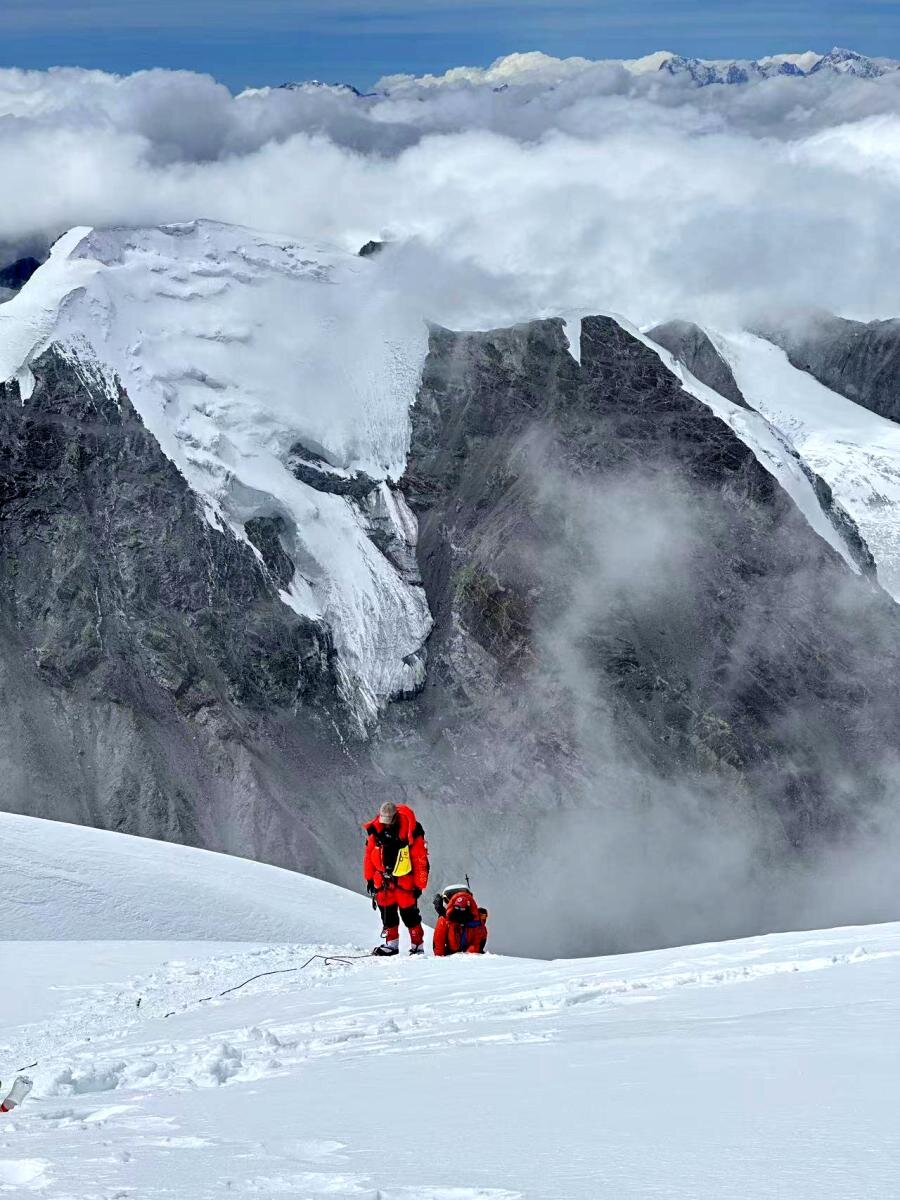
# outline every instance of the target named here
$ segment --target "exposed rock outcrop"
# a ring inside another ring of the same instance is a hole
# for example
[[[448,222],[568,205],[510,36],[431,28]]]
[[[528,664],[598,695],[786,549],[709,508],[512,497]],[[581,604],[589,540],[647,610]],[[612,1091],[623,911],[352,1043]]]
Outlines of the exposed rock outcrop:
[[[191,490],[140,421],[122,389],[116,391],[86,362],[52,347],[34,365],[35,389],[23,398],[16,383],[0,386],[0,685],[5,718],[0,750],[7,808],[289,860],[315,858],[284,814],[292,789],[282,777],[306,763],[312,794],[316,763],[330,756],[341,714],[329,631],[323,624],[298,616],[279,600],[276,583],[246,544],[208,522]],[[258,521],[257,538],[272,550],[275,527]],[[268,569],[283,582],[288,571],[270,556]]]
[[[886,730],[900,713],[890,679],[900,660],[900,615],[883,592],[851,574],[841,559],[812,532],[781,488],[726,424],[680,386],[658,357],[609,318],[588,318],[582,325],[580,364],[569,355],[561,323],[553,320],[482,334],[435,330],[414,417],[412,451],[403,486],[420,523],[419,558],[435,622],[423,709],[444,740],[466,748],[465,722],[495,722],[495,738],[516,745],[511,779],[481,776],[486,793],[566,804],[577,776],[589,793],[597,768],[646,770],[778,812],[788,843],[806,844],[815,830],[838,829],[860,814],[833,780],[852,775],[859,798],[876,793]]]
[[[761,330],[762,335],[782,348],[795,368],[806,371],[824,385],[878,414],[893,420],[900,420],[900,320],[894,319],[866,323],[844,319],[825,313],[816,313],[794,318],[780,326]]]
[[[704,330],[692,322],[674,320],[657,326],[648,331],[648,337],[666,349],[700,381],[734,403],[745,408],[749,407],[736,382],[730,366],[719,353]]]

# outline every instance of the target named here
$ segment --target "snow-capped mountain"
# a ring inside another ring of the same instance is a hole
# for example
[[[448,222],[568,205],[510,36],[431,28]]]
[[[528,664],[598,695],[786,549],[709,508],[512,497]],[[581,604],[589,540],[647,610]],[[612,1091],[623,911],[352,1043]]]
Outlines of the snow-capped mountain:
[[[320,89],[339,95],[346,94],[361,98],[364,94],[352,84],[336,82],[329,83],[316,79],[312,79],[299,82],[287,82],[280,85],[284,90],[292,91],[309,89],[313,90]]]
[[[7,1084],[26,1065],[35,1088],[21,1108],[0,1118],[0,1190],[9,1196],[63,1198],[131,1194],[150,1200],[296,1195],[314,1200],[590,1200],[610,1196],[767,1200],[789,1183],[793,1200],[819,1200],[824,1179],[836,1200],[891,1193],[898,1168],[893,1097],[900,1056],[892,1032],[900,1015],[900,926],[883,925],[771,936],[625,956],[545,962],[496,956],[384,961],[366,956],[372,915],[364,898],[294,874],[192,850],[0,815],[7,862],[0,1071]],[[428,1097],[386,1154],[383,1096]],[[497,925],[515,918],[515,908],[495,911],[489,885],[483,895]],[[224,907],[237,924],[223,940]]]
[[[422,668],[419,655],[431,623],[422,588],[377,547],[370,536],[375,524],[401,557],[410,547],[413,525],[393,484],[403,470],[410,415],[426,345],[425,325],[367,262],[339,252],[207,222],[153,230],[73,231],[59,242],[33,285],[0,311],[0,376],[18,378],[26,399],[32,387],[29,363],[52,343],[75,362],[85,355],[105,371],[108,394],[115,401],[117,381],[124,387],[142,422],[190,485],[213,527],[225,526],[262,556],[274,521],[286,556],[271,573],[289,607],[304,618],[327,621],[339,648],[341,663],[362,714],[419,685]],[[365,502],[352,506],[342,494],[344,483],[362,478]]]
[[[524,87],[554,87],[604,68],[621,68],[636,77],[669,76],[689,79],[698,86],[742,84],[779,77],[800,78],[822,74],[835,74],[867,79],[876,79],[900,70],[900,63],[890,58],[868,56],[850,49],[836,47],[826,53],[810,51],[769,55],[754,59],[704,59],[663,50],[635,59],[591,59],[580,57],[560,59],[539,51],[520,52],[500,57],[487,67],[455,67],[441,75],[393,75],[380,80],[372,91],[362,91],[348,83],[326,83],[316,79],[289,82],[281,85],[282,89],[308,94],[326,93],[351,102],[377,103],[381,99],[413,89],[431,90],[448,87],[483,86],[497,92]],[[243,93],[244,97],[258,96],[269,90],[254,88]]]
[[[755,79],[763,79],[781,76],[803,76],[821,73],[833,73],[871,79],[896,71],[900,65],[891,59],[874,59],[847,49],[835,48],[826,54],[820,55],[810,52],[804,54],[778,55],[755,60],[705,60],[676,55],[666,56],[658,69],[674,75],[687,74],[699,87],[714,84],[743,84]]]
[[[0,746],[10,809],[254,855],[350,884],[358,878],[358,828],[380,798],[412,801],[448,875],[482,874],[515,899],[521,914],[509,947],[542,950],[548,933],[544,895],[520,884],[557,861],[585,903],[554,936],[554,952],[646,945],[781,926],[804,911],[825,922],[886,913],[884,894],[821,892],[796,864],[796,850],[880,836],[900,709],[892,679],[900,666],[900,617],[870,513],[832,465],[812,455],[760,377],[716,335],[679,341],[604,315],[466,332],[430,327],[394,280],[391,248],[370,257],[206,221],[155,228],[71,231],[0,315],[0,694],[6,715]],[[630,863],[634,845],[648,844],[649,861]]]
[[[900,465],[900,426],[886,414],[898,411],[892,382],[899,343],[897,322],[877,322],[867,326],[817,315],[795,320],[795,326],[771,330],[766,338],[745,332],[700,331],[695,327],[665,327],[649,332],[716,390],[739,398],[768,421],[812,477],[820,502],[853,545],[862,539],[883,587],[900,602],[900,524],[898,520]],[[803,331],[812,331],[805,341]]]
[[[786,76],[799,78],[821,74],[837,74],[869,79],[874,79],[900,70],[900,63],[892,59],[867,56],[852,50],[835,47],[825,54],[811,51],[770,55],[758,59],[710,60],[663,51],[628,60],[594,60],[578,57],[559,59],[538,51],[512,54],[497,59],[488,68],[468,67],[454,68],[440,76],[428,75],[420,77],[401,75],[387,77],[377,85],[376,92],[391,94],[410,87],[430,89],[465,85],[490,86],[495,90],[527,85],[551,87],[585,76],[599,68],[620,67],[633,76],[646,77],[655,75],[687,77],[700,87],[715,84],[738,85],[760,80]]]

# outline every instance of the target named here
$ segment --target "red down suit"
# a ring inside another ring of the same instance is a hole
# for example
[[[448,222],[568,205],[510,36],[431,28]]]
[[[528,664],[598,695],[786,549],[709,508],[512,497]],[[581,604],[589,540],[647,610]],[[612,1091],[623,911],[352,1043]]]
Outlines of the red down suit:
[[[465,890],[459,890],[447,899],[435,927],[433,949],[435,956],[444,956],[459,953],[483,953],[487,940],[487,912],[478,906],[472,894]]]
[[[413,945],[421,945],[423,934],[417,900],[427,886],[429,870],[427,846],[423,829],[411,808],[406,805],[397,805],[396,821],[386,827],[378,816],[364,826],[367,836],[362,873],[367,884],[374,884],[376,902],[382,914],[386,939],[389,943],[396,940],[398,932],[398,915],[409,929]]]

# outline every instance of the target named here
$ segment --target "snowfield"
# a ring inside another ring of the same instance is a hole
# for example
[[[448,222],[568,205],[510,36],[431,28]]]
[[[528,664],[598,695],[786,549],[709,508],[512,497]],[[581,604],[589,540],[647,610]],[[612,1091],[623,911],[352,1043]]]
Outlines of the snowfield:
[[[331,884],[257,862],[188,847],[52,821],[0,812],[0,841],[3,847],[2,883],[4,895],[2,927],[7,940],[76,940],[263,941],[267,942],[352,941],[371,934],[371,911],[367,897],[354,897]]]
[[[0,1193],[84,1200],[291,1196],[314,1200],[587,1200],[632,1198],[864,1198],[894,1195],[900,1159],[895,1097],[900,1055],[895,1034],[900,1013],[900,925],[783,935],[619,957],[550,963],[493,957],[438,960],[349,958],[372,945],[373,920],[365,898],[285,872],[201,852],[22,818],[2,817],[9,867],[7,937],[45,937],[3,943],[2,1054],[4,1080],[34,1061],[34,1095],[0,1124]],[[261,978],[221,997],[255,974],[301,967],[313,954],[337,952],[349,957]],[[237,935],[246,941],[221,941],[231,919]]]

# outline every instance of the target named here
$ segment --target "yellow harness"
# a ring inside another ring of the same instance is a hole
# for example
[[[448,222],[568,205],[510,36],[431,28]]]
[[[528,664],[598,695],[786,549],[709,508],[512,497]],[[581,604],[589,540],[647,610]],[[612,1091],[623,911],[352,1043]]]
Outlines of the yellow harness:
[[[412,872],[412,866],[409,846],[403,846],[399,850],[395,864],[391,873],[396,878],[402,877],[408,875]]]

